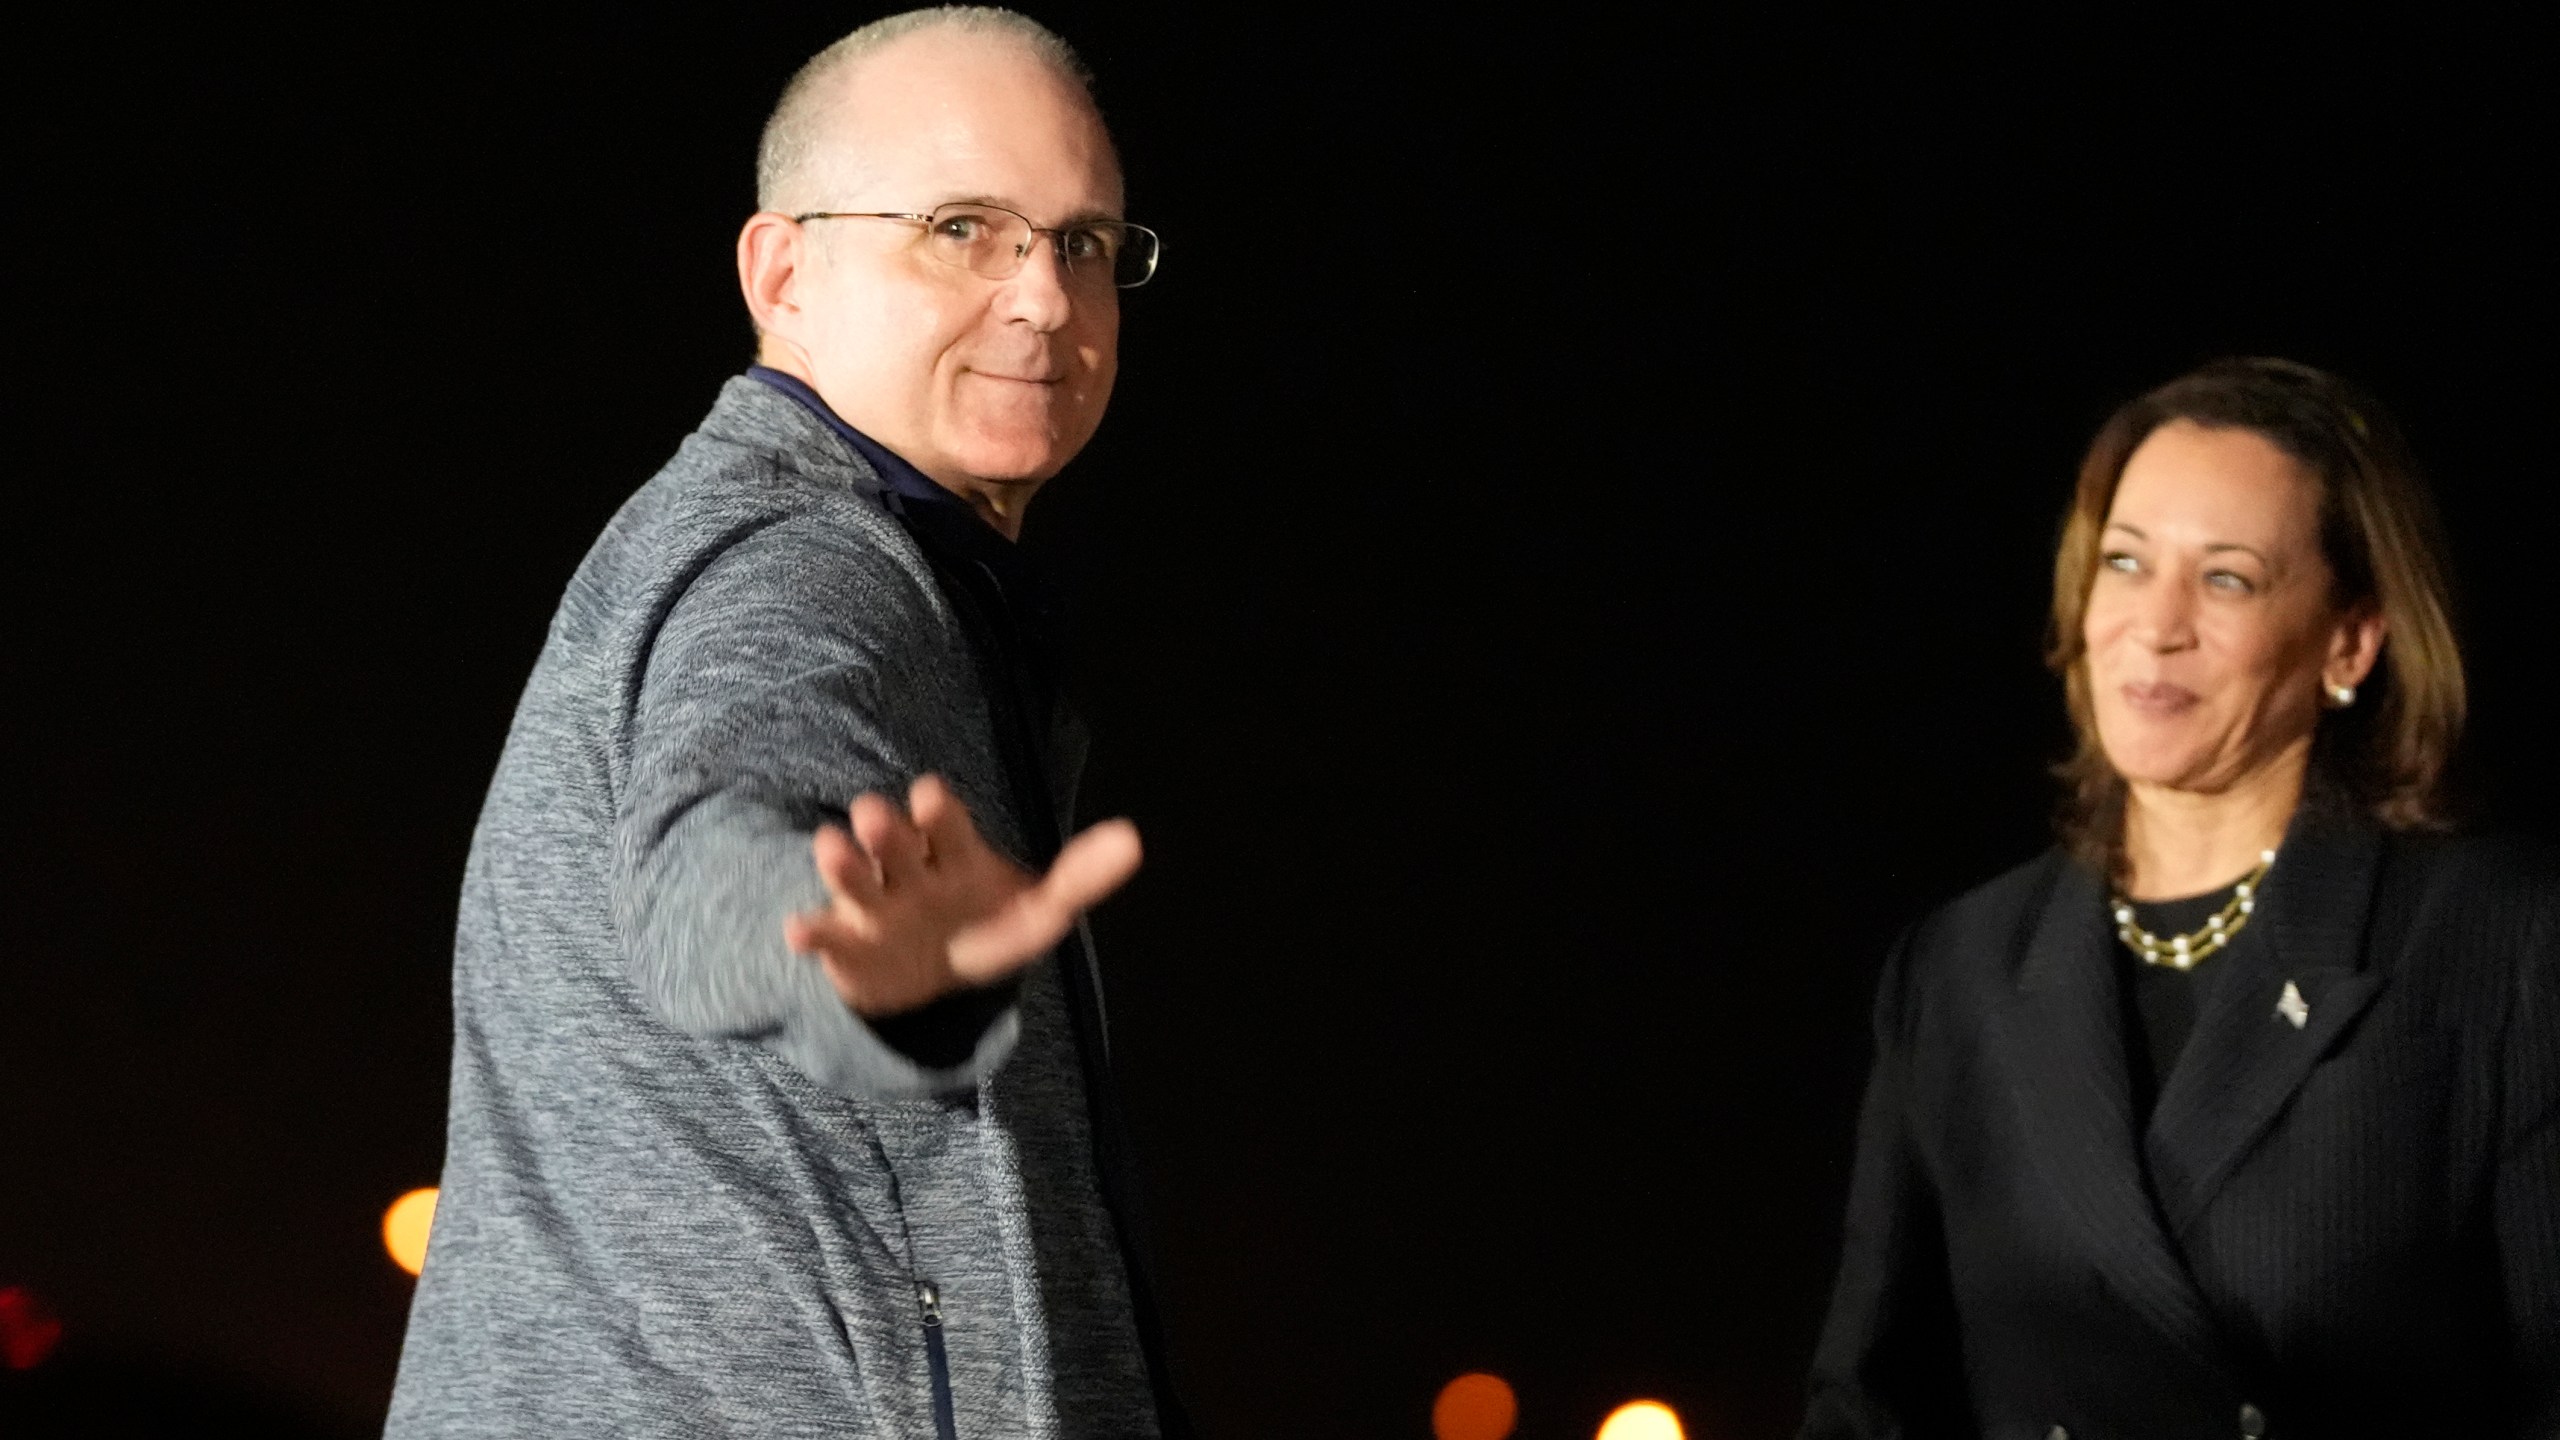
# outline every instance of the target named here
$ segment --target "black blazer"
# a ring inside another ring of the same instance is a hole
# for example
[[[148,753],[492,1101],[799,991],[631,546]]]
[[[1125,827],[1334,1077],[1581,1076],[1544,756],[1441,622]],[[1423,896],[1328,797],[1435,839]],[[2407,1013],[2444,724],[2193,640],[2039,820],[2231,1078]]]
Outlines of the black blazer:
[[[1814,1369],[1806,1437],[2100,1437],[2560,1436],[2560,868],[2540,850],[2469,840],[2396,836],[2335,819],[2298,821],[2263,888],[2251,926],[2265,942],[2229,950],[2182,1059],[2164,1080],[2147,1134],[2134,1133],[2119,964],[2100,880],[2056,851],[1963,896],[1909,931],[1890,958],[1875,1005],[1876,1059],[1863,1110],[1840,1275]],[[2277,1009],[2289,980],[2310,1012],[2299,1029]]]

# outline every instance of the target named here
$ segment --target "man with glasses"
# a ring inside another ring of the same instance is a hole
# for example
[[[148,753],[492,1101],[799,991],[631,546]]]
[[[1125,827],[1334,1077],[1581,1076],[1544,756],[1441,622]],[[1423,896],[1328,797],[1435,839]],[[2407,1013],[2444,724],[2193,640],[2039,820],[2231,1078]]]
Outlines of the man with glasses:
[[[821,53],[791,82],[767,127],[737,264],[760,351],[666,468],[626,503],[572,580],[518,714],[475,838],[458,931],[449,1157],[388,1428],[393,1435],[1147,1436],[1174,1432],[1108,1080],[1098,977],[1079,917],[1138,867],[1136,831],[1115,821],[1069,836],[1075,726],[1058,702],[1041,594],[1012,548],[1026,504],[1094,434],[1115,379],[1118,292],[1151,278],[1157,237],[1123,218],[1119,164],[1075,58],[1055,36],[1010,11],[947,7],[879,21]]]

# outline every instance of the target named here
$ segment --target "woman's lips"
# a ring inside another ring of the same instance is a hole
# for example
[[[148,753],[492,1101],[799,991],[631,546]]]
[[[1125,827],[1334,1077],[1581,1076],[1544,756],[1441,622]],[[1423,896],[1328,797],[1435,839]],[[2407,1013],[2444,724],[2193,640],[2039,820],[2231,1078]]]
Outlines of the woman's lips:
[[[2164,716],[2177,714],[2195,705],[2201,699],[2196,693],[2181,686],[2165,682],[2138,682],[2121,685],[2118,691],[2128,707],[2137,713]]]

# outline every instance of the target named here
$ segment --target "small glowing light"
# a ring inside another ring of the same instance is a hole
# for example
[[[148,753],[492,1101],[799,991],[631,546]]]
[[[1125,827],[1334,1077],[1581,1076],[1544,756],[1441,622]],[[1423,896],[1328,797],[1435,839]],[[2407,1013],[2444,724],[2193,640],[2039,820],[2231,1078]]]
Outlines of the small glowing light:
[[[1685,1440],[1685,1433],[1674,1411],[1660,1402],[1641,1400],[1620,1406],[1605,1419],[1597,1435],[1597,1440]]]
[[[37,1294],[24,1286],[0,1287],[0,1367],[18,1371],[32,1370],[47,1359],[62,1338],[63,1326]]]
[[[1500,1377],[1487,1373],[1476,1372],[1459,1375],[1442,1388],[1432,1410],[1432,1427],[1436,1440],[1504,1440],[1512,1434],[1517,1418],[1517,1402],[1511,1387]]]
[[[437,1188],[429,1187],[410,1191],[397,1199],[386,1212],[382,1224],[384,1244],[394,1262],[414,1276],[422,1271],[438,1195]]]

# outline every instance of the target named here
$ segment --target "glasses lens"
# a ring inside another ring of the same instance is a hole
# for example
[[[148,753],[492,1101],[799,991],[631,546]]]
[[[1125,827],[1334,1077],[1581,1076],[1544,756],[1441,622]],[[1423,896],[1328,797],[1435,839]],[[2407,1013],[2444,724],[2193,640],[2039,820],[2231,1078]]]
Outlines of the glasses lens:
[[[939,259],[993,278],[1005,278],[1016,271],[1029,231],[1027,220],[1005,211],[970,205],[946,205],[935,210],[927,230],[927,244]]]
[[[1114,283],[1121,288],[1132,288],[1145,284],[1155,272],[1159,254],[1159,241],[1156,233],[1142,226],[1118,225],[1118,241],[1112,255],[1112,272]]]
[[[990,278],[1006,279],[1019,272],[1034,233],[1028,221],[1017,213],[985,206],[952,203],[934,210],[925,241],[938,259]],[[1152,230],[1119,222],[1092,222],[1055,233],[1054,240],[1072,283],[1095,284],[1106,276],[1121,289],[1144,284],[1155,271],[1159,241]]]

